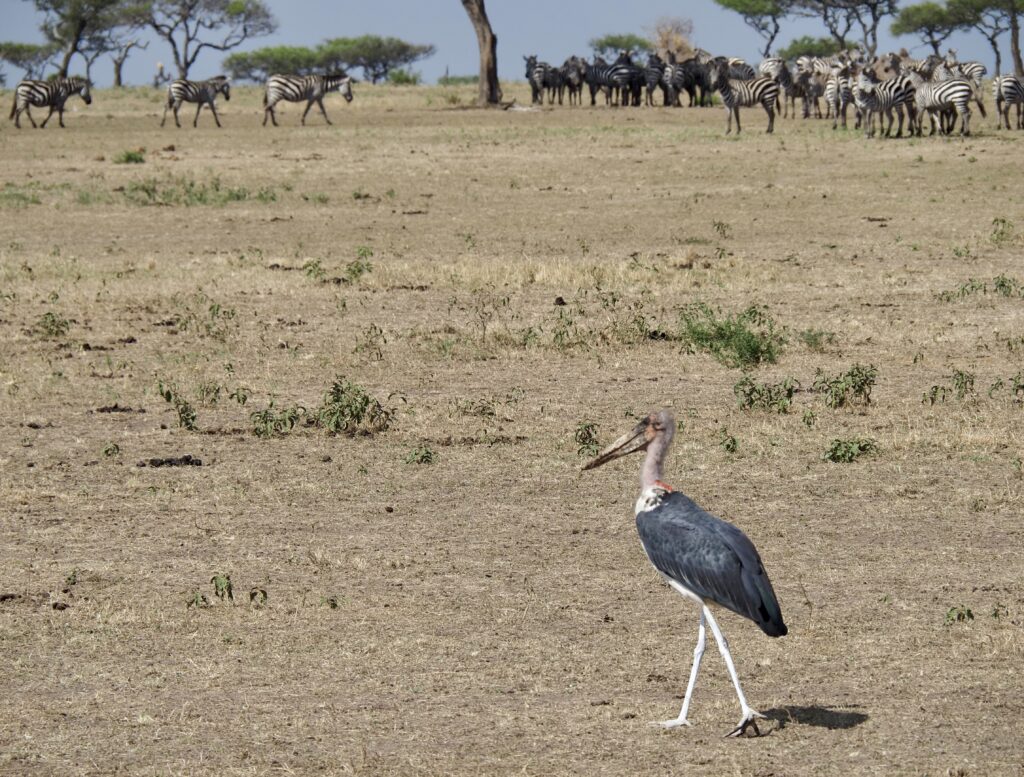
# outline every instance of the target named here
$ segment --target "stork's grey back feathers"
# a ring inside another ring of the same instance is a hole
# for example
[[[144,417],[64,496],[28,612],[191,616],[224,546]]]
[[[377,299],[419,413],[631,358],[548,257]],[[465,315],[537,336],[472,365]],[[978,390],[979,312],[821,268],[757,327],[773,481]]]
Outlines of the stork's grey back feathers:
[[[672,492],[665,495],[660,505],[637,515],[636,522],[641,541],[653,565],[662,573],[704,599],[722,606],[752,620],[769,636],[783,636],[788,633],[774,591],[755,547],[741,530],[705,511],[682,493]]]

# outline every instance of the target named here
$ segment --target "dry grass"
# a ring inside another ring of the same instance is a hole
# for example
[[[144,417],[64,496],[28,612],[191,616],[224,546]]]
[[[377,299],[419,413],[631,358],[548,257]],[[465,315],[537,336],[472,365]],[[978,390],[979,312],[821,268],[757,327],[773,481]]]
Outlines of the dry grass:
[[[12,774],[522,773],[693,774],[1020,774],[1024,597],[1021,579],[1021,411],[1009,380],[1023,368],[1024,300],[991,293],[939,300],[969,278],[1022,277],[1019,236],[992,235],[994,217],[1024,226],[1020,135],[983,128],[974,139],[870,142],[821,122],[779,121],[775,137],[762,136],[763,118],[750,110],[741,139],[725,139],[720,111],[576,110],[497,112],[461,110],[473,90],[360,88],[352,105],[328,101],[334,128],[282,109],[283,128],[261,128],[257,91],[242,89],[221,111],[225,129],[158,129],[161,95],[146,89],[104,94],[66,116],[67,131],[0,128],[4,165],[0,187],[0,634],[5,712],[0,723],[0,771]],[[602,443],[624,430],[633,414],[670,404],[682,424],[670,480],[753,537],[771,573],[792,633],[774,641],[729,614],[722,618],[750,701],[776,721],[766,739],[723,742],[739,711],[717,652],[708,650],[688,730],[661,733],[646,722],[676,714],[689,667],[698,614],[661,584],[640,551],[631,521],[637,462],[581,476],[573,433],[582,420],[597,422]],[[730,313],[760,304],[788,337],[778,363],[755,370],[758,382],[800,381],[789,413],[739,410],[732,388],[743,374],[676,342],[679,308],[699,300]],[[371,435],[331,436],[309,423],[337,375],[352,380],[398,414],[391,429]],[[836,375],[856,363],[878,367],[871,405],[831,410],[810,389],[817,370]],[[274,409],[305,409],[294,429],[258,440],[249,417],[273,399]],[[821,460],[833,438],[873,437],[880,451],[846,466]],[[976,395],[924,405],[921,396],[960,369],[976,374]],[[195,409],[198,432],[183,430],[160,380]],[[190,454],[203,466],[148,468],[137,462]],[[230,574],[235,600],[217,599],[211,577]],[[798,337],[808,328],[836,335],[815,351]],[[946,625],[947,610],[970,607],[975,619]],[[114,164],[119,153],[141,148],[144,164]],[[719,446],[725,428],[738,442],[733,454]]]

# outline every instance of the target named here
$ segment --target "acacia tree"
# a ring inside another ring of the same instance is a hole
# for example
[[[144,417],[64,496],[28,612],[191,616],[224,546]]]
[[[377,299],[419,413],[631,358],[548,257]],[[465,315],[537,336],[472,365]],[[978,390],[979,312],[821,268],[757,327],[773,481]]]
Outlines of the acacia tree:
[[[847,39],[854,25],[855,18],[851,9],[845,4],[844,0],[796,0],[794,4],[794,12],[802,16],[820,19],[841,50],[849,48]]]
[[[651,50],[651,44],[648,39],[632,33],[624,34],[610,34],[589,40],[589,45],[597,56],[610,58],[617,57],[620,51],[647,52]]]
[[[478,105],[495,105],[500,103],[502,95],[498,80],[496,52],[497,38],[494,34],[485,10],[484,0],[462,0],[462,4],[476,32],[480,54],[480,71],[478,99]]]
[[[780,32],[782,19],[788,15],[793,4],[792,0],[715,0],[718,5],[741,15],[743,21],[764,39],[763,57],[769,57],[773,45]]]
[[[830,37],[823,37],[804,36],[795,39],[777,52],[777,56],[787,60],[797,59],[802,56],[817,57],[830,57],[842,50],[834,38]]]
[[[898,12],[898,0],[794,0],[794,10],[804,16],[820,18],[829,32],[844,49],[848,47],[847,38],[856,26],[860,29],[863,47],[868,54],[873,56],[877,52],[878,44],[878,28],[885,17],[893,15]]]
[[[149,0],[141,3],[135,13],[135,19],[152,28],[170,46],[180,78],[187,78],[190,70],[203,50],[229,51],[249,39],[273,33],[277,28],[276,20],[263,0]]]
[[[898,13],[899,0],[862,0],[858,2],[851,0],[844,0],[849,8],[857,24],[861,29],[864,48],[869,55],[874,56],[878,48],[878,29],[883,19]]]
[[[944,4],[928,1],[905,7],[901,10],[891,27],[892,34],[898,36],[915,35],[931,46],[935,55],[940,57],[940,45],[962,26],[962,20]]]
[[[327,69],[340,70],[356,67],[362,68],[364,77],[374,83],[387,79],[391,70],[401,68],[434,54],[436,50],[433,45],[417,45],[392,37],[383,37],[372,35],[365,35],[358,38],[340,38],[329,40],[318,48],[320,58]]]
[[[138,38],[128,38],[118,40],[115,45],[110,51],[113,64],[113,87],[123,87],[123,67],[133,48],[144,50],[148,48],[149,42],[140,42]]]
[[[0,42],[0,61],[6,62],[18,70],[25,71],[26,79],[33,79],[41,77],[47,68],[53,61],[58,52],[52,44],[31,44],[12,42]]]
[[[49,44],[56,50],[62,53],[58,69],[58,76],[67,77],[71,60],[78,53],[86,59],[87,73],[96,57],[95,46],[110,35],[113,29],[125,24],[127,13],[128,0],[32,0],[37,9],[45,15],[41,28]]]

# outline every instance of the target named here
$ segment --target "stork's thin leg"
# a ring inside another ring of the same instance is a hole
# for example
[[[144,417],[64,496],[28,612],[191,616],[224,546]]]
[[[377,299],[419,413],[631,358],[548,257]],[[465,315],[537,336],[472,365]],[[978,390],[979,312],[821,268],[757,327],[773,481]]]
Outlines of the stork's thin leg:
[[[756,735],[761,736],[755,719],[766,717],[750,707],[741,688],[731,655],[729,651],[728,644],[708,606],[703,606],[703,616],[709,624],[713,633],[734,685],[742,709],[742,717],[738,725],[725,736],[730,737],[742,736],[748,727],[752,726]]]
[[[682,707],[678,718],[664,721],[657,722],[653,725],[659,725],[664,728],[670,729],[682,726],[690,726],[687,716],[688,711],[705,647],[706,641],[705,617],[702,610],[700,618],[697,644],[694,650],[692,666]]]

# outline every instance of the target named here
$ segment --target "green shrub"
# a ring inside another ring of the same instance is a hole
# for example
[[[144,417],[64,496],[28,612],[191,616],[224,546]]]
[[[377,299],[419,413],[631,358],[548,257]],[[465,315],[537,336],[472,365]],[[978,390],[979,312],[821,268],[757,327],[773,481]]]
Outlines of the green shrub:
[[[386,408],[361,387],[339,375],[325,393],[323,401],[315,416],[317,424],[331,434],[343,434],[354,435],[358,433],[371,434],[388,430],[393,422],[396,411],[392,408]]]
[[[766,312],[753,305],[737,315],[722,314],[702,302],[687,306],[680,313],[680,339],[694,349],[706,351],[727,366],[748,369],[763,363],[775,364],[786,340],[776,329],[775,322]]]
[[[853,438],[845,439],[835,438],[823,457],[825,460],[836,463],[851,463],[861,456],[867,454],[877,452],[878,448],[876,441],[870,438]]]

